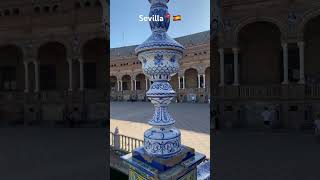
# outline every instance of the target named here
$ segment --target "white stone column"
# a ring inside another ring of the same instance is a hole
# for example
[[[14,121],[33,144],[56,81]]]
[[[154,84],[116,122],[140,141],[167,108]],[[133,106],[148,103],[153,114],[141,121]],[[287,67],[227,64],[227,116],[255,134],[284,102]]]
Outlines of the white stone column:
[[[137,81],[138,80],[134,79],[134,89],[136,92],[137,88]]]
[[[134,79],[131,79],[131,91],[132,91],[136,90],[134,88]]]
[[[304,64],[304,42],[302,41],[300,42],[298,42],[299,51],[300,65],[300,77],[299,84],[303,84],[305,83],[305,79]]]
[[[37,61],[33,61],[35,66],[35,90],[33,91],[38,92],[39,92],[39,65]]]
[[[148,79],[149,78],[145,77],[145,87],[146,89],[144,90],[148,90]]]
[[[220,84],[219,84],[220,86],[224,86],[224,50],[225,49],[221,48],[217,51],[219,51],[220,57]]]
[[[238,58],[239,50],[240,49],[236,48],[231,49],[233,50],[234,58],[234,81],[233,85],[235,86],[239,86],[239,75],[238,66],[239,62],[238,64]]]
[[[124,81],[120,80],[120,91],[123,91],[123,82]]]
[[[202,88],[201,87],[200,81],[201,82],[200,80],[201,76],[202,75],[198,74],[198,88]]]
[[[182,76],[183,82],[183,87],[181,88],[185,89],[185,76]]]
[[[120,82],[121,81],[117,80],[117,90],[120,91]]]
[[[287,84],[289,83],[288,78],[288,52],[287,43],[283,43],[282,45],[283,51],[283,72],[284,70],[283,76],[284,78],[282,84]]]
[[[25,76],[25,88],[24,92],[27,93],[29,92],[29,73],[28,66],[28,62],[24,61]]]
[[[203,74],[203,88],[206,88],[206,81],[205,74]]]
[[[73,63],[71,58],[68,59],[69,71],[69,89],[67,90],[72,91],[73,89],[73,78],[72,73],[73,75],[73,68],[72,70],[73,66]]]
[[[84,77],[83,66],[83,62],[82,58],[79,59],[80,67],[80,91],[83,91],[84,89]]]
[[[181,89],[181,79],[180,81],[181,77],[179,75],[178,78],[178,89]]]

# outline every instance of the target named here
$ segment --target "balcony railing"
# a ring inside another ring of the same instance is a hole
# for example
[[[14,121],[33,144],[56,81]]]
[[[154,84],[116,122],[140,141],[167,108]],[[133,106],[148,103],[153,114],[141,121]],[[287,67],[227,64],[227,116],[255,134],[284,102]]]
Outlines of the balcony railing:
[[[282,91],[281,86],[239,86],[239,96],[242,97],[279,97],[282,95]]]
[[[9,91],[1,91],[0,94],[0,102],[8,102],[19,101],[23,101],[24,99],[24,94],[23,92]]]
[[[320,97],[320,84],[316,84],[318,85],[307,85],[305,89],[305,95],[308,97]]]

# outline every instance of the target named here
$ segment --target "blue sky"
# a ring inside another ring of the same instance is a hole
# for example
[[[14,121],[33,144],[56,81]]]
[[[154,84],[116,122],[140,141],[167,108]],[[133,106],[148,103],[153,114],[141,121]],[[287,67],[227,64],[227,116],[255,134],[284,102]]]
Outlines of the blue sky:
[[[139,22],[139,15],[148,16],[149,12],[150,5],[148,0],[110,0],[110,17],[111,43],[111,48],[132,45],[136,45],[141,43],[148,38],[151,33],[148,22]],[[208,30],[210,29],[210,0],[172,0],[168,3],[169,11],[171,15],[182,15],[182,21],[173,22],[171,17],[170,27],[167,33],[173,38],[191,34]]]

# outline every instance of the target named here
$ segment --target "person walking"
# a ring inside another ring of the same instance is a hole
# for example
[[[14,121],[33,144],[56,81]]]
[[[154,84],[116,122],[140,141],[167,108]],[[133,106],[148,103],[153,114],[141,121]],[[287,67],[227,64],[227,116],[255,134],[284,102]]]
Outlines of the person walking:
[[[262,115],[264,123],[264,125],[268,128],[272,127],[271,126],[271,117],[272,113],[267,106],[266,108],[265,106],[264,110],[261,115]]]

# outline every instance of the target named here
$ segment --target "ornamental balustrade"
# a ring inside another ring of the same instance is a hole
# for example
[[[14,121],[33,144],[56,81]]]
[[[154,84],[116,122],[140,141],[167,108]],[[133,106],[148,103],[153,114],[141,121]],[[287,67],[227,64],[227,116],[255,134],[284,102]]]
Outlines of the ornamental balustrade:
[[[239,86],[239,96],[242,97],[280,97],[282,93],[281,87],[280,85],[278,86]]]
[[[305,95],[308,97],[320,97],[320,84],[316,84],[314,85],[306,85],[305,90]]]
[[[24,93],[22,92],[18,92],[10,91],[12,92],[1,91],[0,94],[0,102],[8,102],[19,101],[23,101],[24,99]]]
[[[122,151],[129,153],[133,150],[137,148],[142,146],[144,142],[141,140],[127,136],[119,134],[118,134],[117,130],[114,132],[110,132],[110,147],[115,150]]]

